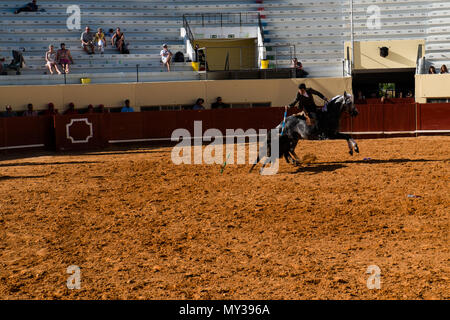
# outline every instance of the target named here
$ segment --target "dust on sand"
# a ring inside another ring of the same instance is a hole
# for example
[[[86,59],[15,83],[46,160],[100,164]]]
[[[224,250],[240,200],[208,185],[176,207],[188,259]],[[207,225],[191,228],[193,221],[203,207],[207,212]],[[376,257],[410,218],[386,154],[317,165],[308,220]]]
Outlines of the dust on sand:
[[[105,152],[77,154],[45,154],[3,158],[0,162],[0,299],[309,299],[449,299],[449,253],[448,246],[449,171],[450,137],[421,137],[359,141],[361,154],[350,158],[344,141],[300,142],[296,151],[301,156],[308,153],[317,157],[312,163],[296,168],[281,161],[279,175],[261,177],[257,172],[248,174],[249,166],[228,164],[222,175],[220,165],[174,165],[171,161],[171,148],[118,149]],[[366,270],[372,264],[381,268],[381,290],[368,290]],[[68,290],[66,269],[72,265],[81,267],[81,290]],[[421,198],[408,198],[409,193]]]

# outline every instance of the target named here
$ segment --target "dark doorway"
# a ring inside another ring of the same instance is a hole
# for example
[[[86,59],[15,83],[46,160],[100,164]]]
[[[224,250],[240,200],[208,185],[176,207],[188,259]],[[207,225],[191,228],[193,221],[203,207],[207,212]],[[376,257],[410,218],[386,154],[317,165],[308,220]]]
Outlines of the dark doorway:
[[[406,71],[404,70],[399,71],[395,70],[386,70],[373,72],[358,72],[353,75],[353,91],[356,95],[360,90],[365,98],[379,98],[386,93],[391,97],[395,98],[406,97],[409,93],[414,97],[415,79],[415,69]]]

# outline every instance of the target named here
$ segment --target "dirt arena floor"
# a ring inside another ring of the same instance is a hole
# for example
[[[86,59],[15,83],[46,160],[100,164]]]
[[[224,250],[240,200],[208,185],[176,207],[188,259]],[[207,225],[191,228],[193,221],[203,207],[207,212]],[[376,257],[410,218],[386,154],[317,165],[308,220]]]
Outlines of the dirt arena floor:
[[[249,174],[249,165],[229,165],[221,175],[219,165],[174,165],[171,161],[171,148],[117,148],[102,152],[76,153],[4,154],[0,155],[0,299],[450,299],[449,215],[450,137],[420,137],[377,140],[358,140],[362,154],[350,157],[345,141],[300,142],[297,152],[301,157],[309,152],[317,157],[316,162],[296,168],[281,161],[279,175],[262,177],[256,172]],[[71,264],[81,267],[81,290],[67,290],[67,269]],[[381,290],[368,290],[366,269],[375,264],[381,269]]]

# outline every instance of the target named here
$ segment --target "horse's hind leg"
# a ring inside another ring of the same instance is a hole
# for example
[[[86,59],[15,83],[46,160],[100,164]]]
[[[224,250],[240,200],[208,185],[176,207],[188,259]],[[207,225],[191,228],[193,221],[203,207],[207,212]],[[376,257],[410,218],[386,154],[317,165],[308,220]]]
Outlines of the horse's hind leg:
[[[261,160],[259,155],[259,153],[255,162],[252,166],[249,171],[250,174],[254,168],[259,162]]]
[[[291,160],[289,159],[292,159],[293,160],[289,153],[290,152],[285,152],[283,155],[287,163],[289,164]]]
[[[293,161],[296,166],[299,166],[300,164],[300,160],[298,156],[297,155],[294,150],[291,150],[290,152],[293,157],[293,160],[295,161]]]

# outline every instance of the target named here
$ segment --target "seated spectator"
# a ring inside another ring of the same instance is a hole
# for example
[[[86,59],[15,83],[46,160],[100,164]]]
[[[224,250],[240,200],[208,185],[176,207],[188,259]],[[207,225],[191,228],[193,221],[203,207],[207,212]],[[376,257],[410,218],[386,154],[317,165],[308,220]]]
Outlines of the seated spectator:
[[[109,113],[109,109],[105,108],[103,104],[100,104],[98,107],[98,112],[101,113]]]
[[[50,45],[49,47],[49,51],[47,51],[45,55],[46,65],[52,75],[54,74],[53,69],[54,68],[57,73],[60,74],[62,74],[61,73],[57,66],[56,59],[57,54],[55,50],[53,45]]]
[[[23,116],[28,117],[33,117],[38,115],[37,111],[34,111],[33,108],[33,103],[32,105],[31,103],[27,105],[27,112],[26,110],[23,114]]]
[[[221,97],[217,97],[216,102],[215,102],[211,105],[211,109],[221,109],[228,108],[231,107],[227,104],[223,103],[222,99]]]
[[[365,104],[366,102],[365,96],[363,94],[361,90],[359,90],[357,94],[357,97],[355,101],[356,104]]]
[[[94,113],[94,108],[92,104],[89,104],[86,111],[87,114],[91,114]]]
[[[430,66],[429,69],[428,73],[431,74],[436,74],[436,71],[434,66]]]
[[[383,96],[382,96],[380,100],[381,104],[390,103],[392,103],[392,100],[389,99],[389,96],[387,92],[385,92]]]
[[[6,111],[1,115],[6,118],[12,117],[16,117],[17,115],[17,113],[13,111],[11,106],[9,105],[6,106]]]
[[[441,66],[440,70],[440,74],[445,74],[449,73],[447,68],[445,64]]]
[[[36,0],[31,0],[33,1],[20,8],[16,10],[15,10],[14,14],[18,14],[21,12],[34,12],[38,11],[38,7],[37,2]]]
[[[310,74],[304,70],[303,71],[303,66],[301,62],[299,62],[297,58],[294,58],[293,61],[293,66],[295,69],[296,74],[296,78],[304,78],[308,76]]]
[[[406,96],[406,98],[413,98],[413,92],[410,90],[409,90]]]
[[[70,70],[69,71],[69,66],[70,64],[74,64],[70,51],[71,50],[66,49],[66,48],[64,43],[61,43],[61,49],[57,51],[56,61],[61,65],[65,73],[68,74]]]
[[[168,48],[167,44],[163,44],[163,48],[160,52],[161,60],[163,64],[163,65],[167,67],[167,71],[170,72],[170,67],[172,59],[173,54],[172,53]]]
[[[1,62],[5,62],[6,60],[6,58],[0,58],[0,75],[4,73],[2,72],[6,72],[6,69],[8,65]]]
[[[121,32],[120,28],[117,28],[115,33],[114,34],[111,39],[111,43],[113,47],[114,46],[118,49],[120,53],[122,53],[126,52],[125,48],[126,49],[124,36],[123,32]]]
[[[110,28],[106,34],[104,34],[110,38],[112,38],[114,34],[114,29]]]
[[[94,46],[94,37],[90,31],[90,29],[87,25],[85,29],[85,30],[81,35],[80,42],[81,40],[81,45],[85,52],[89,54],[93,54],[95,53]]]
[[[203,105],[204,101],[204,99],[200,98],[196,100],[196,102],[192,109],[195,110],[203,110],[205,109]]]
[[[125,105],[121,110],[121,112],[134,112],[134,110],[131,106],[130,108],[130,100],[126,99],[128,100],[125,100]]]
[[[98,28],[98,32],[95,35],[94,42],[101,54],[103,54],[106,46],[106,40],[105,35],[103,32],[102,28]]]
[[[57,115],[59,111],[54,108],[54,104],[53,103],[49,103],[48,105],[48,109],[43,112],[43,115],[47,115],[50,116]]]
[[[75,106],[73,102],[69,103],[68,107],[69,107],[64,113],[64,115],[74,115],[79,113],[75,110]]]

